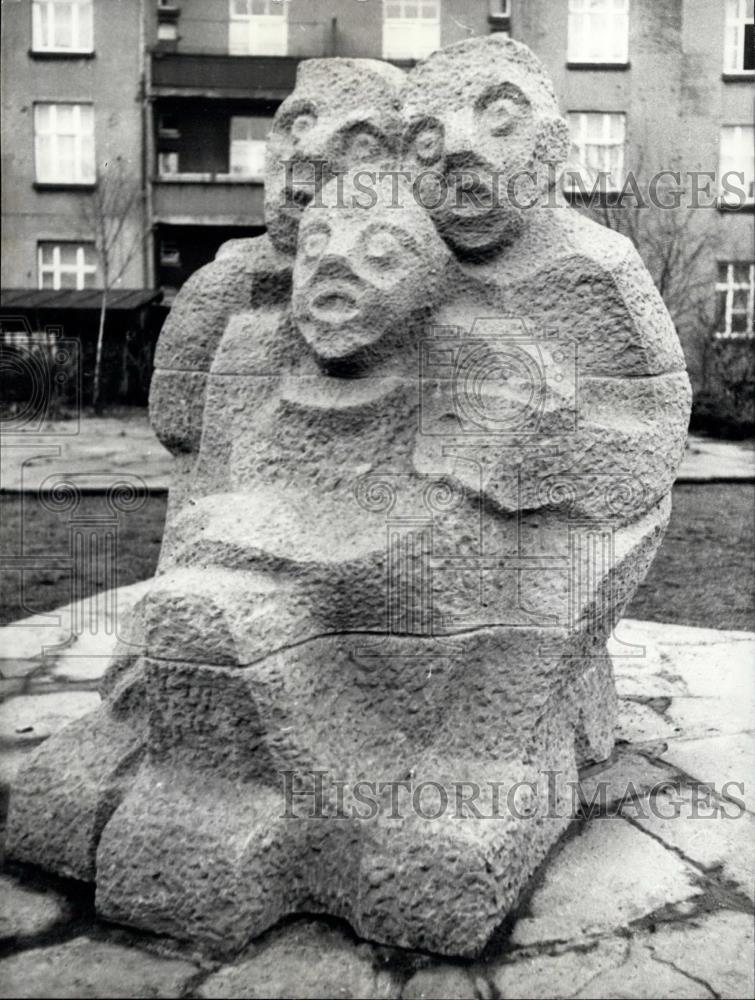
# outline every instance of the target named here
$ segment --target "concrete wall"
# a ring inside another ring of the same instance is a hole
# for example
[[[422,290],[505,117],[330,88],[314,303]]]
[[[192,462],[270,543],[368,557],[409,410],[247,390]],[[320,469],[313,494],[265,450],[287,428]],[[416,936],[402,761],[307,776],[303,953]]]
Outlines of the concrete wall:
[[[31,0],[2,0],[2,124],[4,139],[2,153],[2,286],[8,288],[37,287],[37,240],[86,240],[92,236],[81,216],[82,206],[91,196],[85,191],[35,190],[33,108],[35,101],[94,101],[95,154],[98,164],[121,155],[129,173],[142,182],[142,120],[140,100],[140,0],[111,0],[94,4],[94,58],[44,58],[31,55]],[[145,285],[145,253],[140,247],[118,287],[139,288]],[[123,245],[130,245],[141,233],[139,212],[124,234]]]

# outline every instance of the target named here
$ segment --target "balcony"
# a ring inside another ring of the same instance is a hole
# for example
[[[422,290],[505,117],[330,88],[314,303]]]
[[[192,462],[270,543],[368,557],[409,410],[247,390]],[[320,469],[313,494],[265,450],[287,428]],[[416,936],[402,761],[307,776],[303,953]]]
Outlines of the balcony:
[[[155,222],[173,225],[264,226],[264,212],[263,207],[264,193],[263,184],[258,180],[218,174],[180,174],[167,177],[153,178],[153,211]]]
[[[168,51],[158,48],[151,52],[151,95],[157,97],[195,97],[254,98],[272,100],[282,100],[294,89],[297,65],[302,59],[335,55],[337,46],[335,19],[321,22],[289,22],[288,29],[287,55],[230,55],[227,50]]]
[[[251,94],[262,99],[282,100],[293,90],[299,58],[290,56],[233,56],[225,54],[162,52],[152,52],[152,96],[248,98]]]

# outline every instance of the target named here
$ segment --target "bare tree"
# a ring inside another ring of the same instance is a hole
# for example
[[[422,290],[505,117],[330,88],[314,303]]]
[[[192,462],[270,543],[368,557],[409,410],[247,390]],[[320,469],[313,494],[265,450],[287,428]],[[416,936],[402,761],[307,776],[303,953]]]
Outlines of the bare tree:
[[[694,208],[689,193],[675,183],[672,171],[666,171],[665,183],[659,183],[653,188],[644,183],[625,184],[620,197],[605,195],[587,200],[584,210],[591,218],[629,238],[637,249],[652,277],[679,332],[690,369],[697,376],[700,391],[707,388],[711,358],[714,349],[717,318],[710,271],[710,263],[720,238],[713,208]],[[650,179],[641,154],[637,159],[634,178]],[[593,176],[588,179],[594,185],[597,178]],[[684,173],[680,169],[677,176],[681,179]]]
[[[700,380],[701,389],[706,387],[717,318],[708,269],[711,253],[719,239],[717,227],[707,211],[692,209],[682,202],[672,207],[662,207],[634,202],[627,204],[605,202],[591,209],[591,214],[596,220],[628,237],[638,250],[658,289],[681,336],[689,361],[693,362]]]
[[[102,356],[107,312],[110,294],[120,281],[148,238],[149,232],[144,222],[142,207],[143,190],[139,176],[131,171],[122,158],[118,157],[97,167],[95,189],[82,207],[82,220],[88,231],[93,234],[101,283],[101,299],[93,384],[93,404],[96,413],[101,411]]]

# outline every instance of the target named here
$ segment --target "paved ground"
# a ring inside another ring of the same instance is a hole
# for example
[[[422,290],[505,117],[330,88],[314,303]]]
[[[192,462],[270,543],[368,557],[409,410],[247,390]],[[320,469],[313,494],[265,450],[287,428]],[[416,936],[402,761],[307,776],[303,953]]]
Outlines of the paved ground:
[[[87,417],[80,420],[51,422],[41,432],[32,427],[25,427],[22,433],[3,433],[0,451],[0,490],[37,489],[43,484],[49,488],[59,477],[74,475],[79,486],[84,489],[101,489],[108,486],[115,477],[157,489],[166,489],[169,483],[171,456],[156,439],[149,425],[146,410],[133,410],[125,417]],[[755,442],[730,442],[691,436],[679,477],[683,480],[703,481],[720,478],[746,479],[755,477]]]
[[[750,862],[755,823],[752,779],[753,761],[755,634],[623,621],[611,646],[622,707],[614,759],[582,774],[583,807],[563,842],[542,869],[515,919],[504,926],[478,962],[451,962],[358,941],[343,922],[305,918],[285,920],[232,961],[223,962],[173,941],[103,924],[95,918],[89,890],[10,865],[0,880],[0,997],[281,997],[744,998],[753,997],[752,871]],[[119,618],[149,583],[127,587],[105,603],[101,634],[70,638],[71,609],[62,609],[54,622],[35,620],[0,630],[4,702],[0,707],[0,769],[5,787],[26,754],[58,728],[97,704],[95,689],[113,643]]]
[[[62,476],[73,476],[81,489],[105,489],[116,479],[126,479],[136,486],[157,489],[168,488],[172,457],[156,438],[149,424],[145,409],[129,411],[126,417],[86,417],[79,420],[56,421],[46,425],[43,432],[31,427],[24,427],[22,431],[8,433],[5,429],[0,436],[0,490],[36,490],[43,486],[49,488]]]

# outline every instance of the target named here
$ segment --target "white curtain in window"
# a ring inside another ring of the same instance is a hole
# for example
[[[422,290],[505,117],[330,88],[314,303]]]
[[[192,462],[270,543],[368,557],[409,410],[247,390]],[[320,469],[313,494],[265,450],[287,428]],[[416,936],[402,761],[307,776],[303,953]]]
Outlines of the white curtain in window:
[[[629,0],[569,0],[568,41],[568,61],[578,63],[627,63],[629,56],[628,46],[629,26]]]
[[[402,60],[422,59],[440,46],[440,0],[384,0],[383,9],[383,57],[387,59]]]
[[[33,24],[33,49],[40,51],[66,51],[89,52],[93,51],[93,3],[89,0],[33,0],[32,12]]]
[[[94,119],[93,106],[88,104],[44,104],[35,104],[35,150],[36,180],[41,183],[93,183],[95,179],[94,136]]]
[[[230,55],[286,55],[288,50],[288,25],[286,4],[281,0],[230,0],[229,51]]]
[[[264,169],[266,138],[270,127],[270,120],[258,117],[232,116],[230,127],[230,174],[263,179]]]
[[[739,204],[742,200],[742,195],[728,194],[723,188],[723,179],[728,175],[736,174],[740,176],[729,176],[728,183],[732,187],[743,191],[745,202],[752,203],[755,199],[755,128],[751,125],[735,125],[721,128],[721,144],[720,171],[722,187],[722,198],[726,203]]]
[[[585,185],[591,190],[601,174],[606,174],[605,191],[619,191],[624,182],[625,117],[624,113],[570,112],[569,117],[572,139],[572,151],[568,171],[576,171],[581,175]]]

